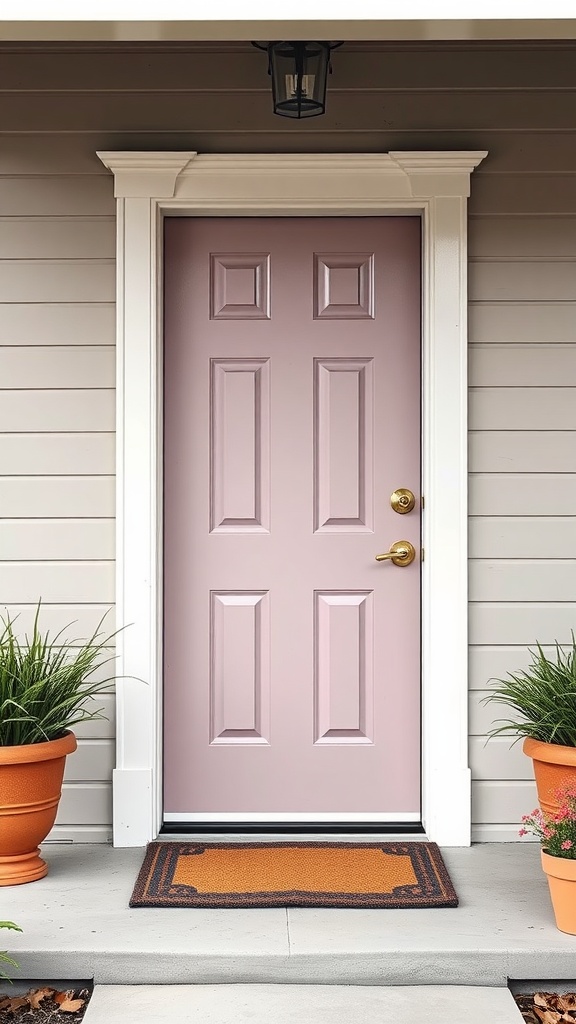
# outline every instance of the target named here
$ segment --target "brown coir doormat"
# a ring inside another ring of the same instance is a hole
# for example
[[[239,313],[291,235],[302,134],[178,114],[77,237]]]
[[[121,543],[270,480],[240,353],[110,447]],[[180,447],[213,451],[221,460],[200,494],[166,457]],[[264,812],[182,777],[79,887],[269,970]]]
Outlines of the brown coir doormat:
[[[458,900],[438,848],[435,844],[423,842],[369,843],[204,843],[168,842],[150,842],[130,902],[131,907],[249,908],[270,907],[413,908],[456,907]]]

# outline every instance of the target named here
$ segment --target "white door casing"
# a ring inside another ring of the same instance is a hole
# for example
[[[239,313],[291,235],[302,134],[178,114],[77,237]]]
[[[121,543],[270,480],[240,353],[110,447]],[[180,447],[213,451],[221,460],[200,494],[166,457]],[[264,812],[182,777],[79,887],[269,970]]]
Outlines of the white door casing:
[[[470,844],[471,782],[468,764],[467,659],[467,208],[471,174],[486,152],[398,152],[386,154],[201,155],[191,152],[102,152],[97,155],[114,174],[117,205],[117,547],[116,604],[118,625],[127,627],[118,637],[117,764],[113,777],[115,846],[141,846],[156,837],[162,821],[162,691],[162,548],[162,409],[162,220],[164,216],[257,216],[421,214],[423,225],[422,421],[423,425],[423,517],[422,710],[423,822],[428,838],[446,847]]]

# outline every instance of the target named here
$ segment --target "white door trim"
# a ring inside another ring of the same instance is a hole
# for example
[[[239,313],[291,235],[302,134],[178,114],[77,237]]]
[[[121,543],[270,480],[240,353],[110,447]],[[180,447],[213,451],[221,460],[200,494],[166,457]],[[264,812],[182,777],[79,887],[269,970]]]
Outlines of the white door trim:
[[[192,152],[101,152],[99,157],[114,174],[117,203],[117,622],[126,626],[118,646],[117,731],[117,766],[113,777],[115,846],[140,846],[156,837],[162,822],[161,783],[162,749],[161,693],[162,553],[161,319],[162,223],[164,215],[280,215],[422,214],[423,224],[423,536],[422,711],[423,823],[429,838],[445,846],[469,845],[471,828],[467,722],[467,208],[471,174],[486,152],[398,152],[386,154],[288,155],[198,155]]]

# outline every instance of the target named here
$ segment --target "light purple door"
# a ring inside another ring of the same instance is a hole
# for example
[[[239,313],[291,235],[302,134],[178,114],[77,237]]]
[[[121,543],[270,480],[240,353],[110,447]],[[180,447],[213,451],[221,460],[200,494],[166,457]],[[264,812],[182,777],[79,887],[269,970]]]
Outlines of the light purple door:
[[[165,232],[165,462],[164,787],[166,820],[401,820],[418,820],[420,800],[420,220],[414,217],[364,218],[170,218]],[[409,540],[416,548],[416,559],[405,568],[374,558],[398,540]],[[391,508],[391,493],[402,486],[417,496],[415,510],[402,516]]]

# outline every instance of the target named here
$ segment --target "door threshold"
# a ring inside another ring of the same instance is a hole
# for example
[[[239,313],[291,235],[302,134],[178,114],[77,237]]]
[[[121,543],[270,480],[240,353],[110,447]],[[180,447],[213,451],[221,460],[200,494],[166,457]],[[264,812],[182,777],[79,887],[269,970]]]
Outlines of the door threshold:
[[[310,838],[317,835],[320,839],[327,835],[351,839],[355,836],[420,837],[425,836],[424,827],[419,823],[392,823],[386,822],[364,823],[307,823],[303,824],[274,822],[268,823],[204,823],[200,822],[188,823],[169,823],[162,825],[158,838],[189,836],[197,837],[202,836],[245,836],[252,839],[259,838],[265,839],[274,836],[289,838],[301,837]]]

